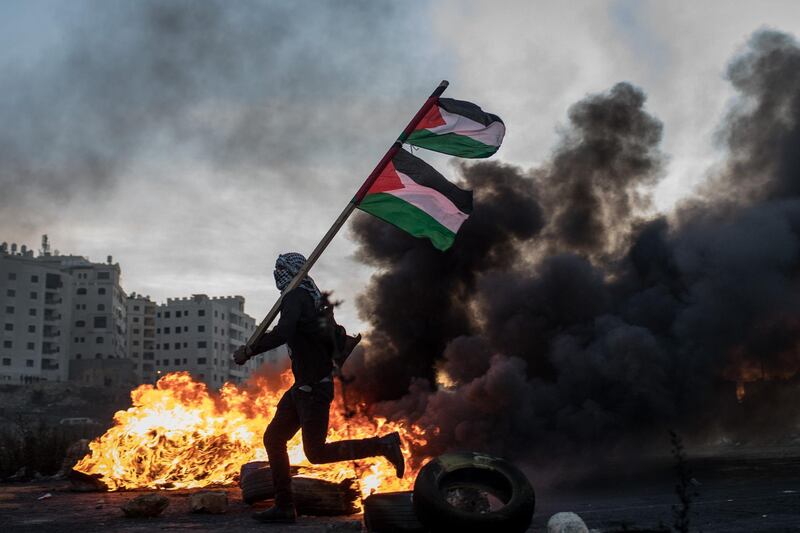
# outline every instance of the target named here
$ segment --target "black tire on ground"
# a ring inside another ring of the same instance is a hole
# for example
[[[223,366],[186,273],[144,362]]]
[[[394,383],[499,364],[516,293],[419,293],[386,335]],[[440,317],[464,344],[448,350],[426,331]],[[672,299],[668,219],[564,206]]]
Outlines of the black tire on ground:
[[[245,474],[240,481],[243,501],[249,505],[256,502],[274,498],[275,494],[271,469],[268,467],[262,467],[250,471]]]
[[[371,495],[364,500],[364,522],[368,532],[373,533],[424,533],[428,530],[421,524],[415,513],[411,491],[403,492],[381,493]]]
[[[535,507],[535,493],[526,476],[518,469],[505,460],[477,453],[457,453],[443,455],[427,463],[420,471],[415,482],[413,504],[419,520],[433,532],[457,531],[461,533],[500,532],[507,533],[522,533],[529,527]],[[447,490],[461,487],[470,488],[488,492],[504,504],[501,508],[482,513],[466,511],[452,506],[447,502]]]

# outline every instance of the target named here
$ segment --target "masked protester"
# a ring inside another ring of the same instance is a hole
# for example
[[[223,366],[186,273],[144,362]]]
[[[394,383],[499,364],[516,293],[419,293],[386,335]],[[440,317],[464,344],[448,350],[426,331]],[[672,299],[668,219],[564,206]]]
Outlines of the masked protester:
[[[330,343],[321,331],[319,318],[322,295],[313,280],[308,275],[293,291],[284,291],[306,262],[305,257],[297,253],[280,254],[276,262],[274,275],[277,287],[283,294],[280,319],[277,325],[262,337],[250,348],[242,345],[233,355],[234,361],[241,366],[251,357],[284,344],[288,344],[295,382],[279,401],[276,412],[264,435],[264,442],[271,468],[275,490],[275,506],[253,515],[257,520],[274,523],[295,522],[296,512],[293,500],[287,442],[301,429],[304,452],[309,461],[315,464],[336,462],[378,456],[386,457],[395,467],[398,477],[403,477],[404,459],[401,452],[399,433],[393,433],[380,437],[326,443],[330,404],[333,398],[333,363]]]

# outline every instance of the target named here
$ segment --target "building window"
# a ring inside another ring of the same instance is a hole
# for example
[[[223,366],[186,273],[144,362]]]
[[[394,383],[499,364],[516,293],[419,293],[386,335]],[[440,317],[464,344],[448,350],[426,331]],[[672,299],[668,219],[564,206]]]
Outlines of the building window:
[[[139,334],[140,332],[140,330],[138,329],[133,329],[133,334]]]
[[[11,280],[16,280],[16,273],[11,272],[11,273],[8,274],[8,279]]]
[[[138,323],[139,321],[139,317],[133,317],[133,321],[134,323]]]
[[[106,293],[106,289],[102,287],[100,288],[98,288],[98,294],[101,295],[105,295]]]
[[[97,307],[97,311],[104,311],[105,309],[105,305],[103,304],[98,304]]]
[[[103,316],[101,317],[94,317],[93,322],[94,328],[106,328],[107,326],[107,317]]]
[[[156,349],[160,349],[161,345],[160,347],[160,344],[156,344]]]
[[[203,317],[201,316],[205,316],[205,310],[201,309],[199,310],[198,311],[198,316]]]
[[[35,350],[35,343],[31,342],[28,342],[27,345],[27,349],[30,350]]]
[[[26,362],[26,367],[33,367],[34,365],[34,361],[30,359],[27,359]]]
[[[77,295],[86,295],[87,293],[87,289],[85,288],[78,288],[76,292]]]
[[[182,364],[179,362],[182,360],[178,359],[174,359],[174,365],[178,366],[178,365]]]
[[[102,337],[96,337],[96,344],[103,344],[104,342],[104,338]]]
[[[207,364],[207,359],[203,357],[204,358],[198,358],[197,361],[198,364],[203,365]]]
[[[156,318],[160,318],[161,316],[161,312],[157,312],[156,316],[158,317]]]
[[[11,297],[15,297],[15,290],[13,289],[8,289],[7,292],[7,296]]]
[[[164,333],[166,334],[169,334],[171,331],[169,327],[165,327],[164,329]]]
[[[138,340],[133,340],[132,343],[133,346],[139,346],[140,344]]]
[[[103,279],[105,280],[110,279],[110,272],[107,271],[97,272],[97,279]]]
[[[29,316],[36,316],[37,314],[37,310],[35,308],[31,308],[30,310],[29,308]]]
[[[167,311],[164,313],[164,317],[166,318],[170,318],[170,313],[171,312]]]
[[[205,327],[204,325],[200,325],[197,327],[197,331],[199,332],[203,332],[205,331]]]
[[[206,348],[207,346],[207,342],[205,341],[198,341],[197,346],[199,348]]]
[[[3,347],[6,348],[12,348],[13,346],[12,341],[8,340],[4,340],[6,341],[3,341]]]
[[[77,321],[75,323],[76,328],[77,327],[85,327],[85,321],[81,320]]]
[[[5,312],[8,314],[14,314],[15,310],[16,309],[12,306],[8,306],[5,308]]]
[[[82,359],[82,355],[81,353],[77,353],[76,355],[76,359]]]
[[[140,311],[140,306],[135,306],[133,307],[134,311]]]
[[[183,360],[183,364],[187,364],[187,360],[185,357]]]
[[[9,358],[3,358],[2,361],[2,365],[5,366],[10,366],[11,364],[11,359]]]
[[[186,342],[184,342],[183,345],[184,348],[188,347],[188,343]]]
[[[4,327],[5,331],[13,331],[13,324],[11,323],[6,323]]]
[[[175,344],[174,342],[174,349],[176,350],[180,349],[180,343],[176,342]]]
[[[157,328],[156,330],[157,331],[155,332],[160,334],[161,332],[161,328]]]
[[[37,292],[33,291],[31,292],[30,293],[30,299],[32,299],[34,300],[38,298],[38,296]]]
[[[177,318],[181,317],[181,311],[179,310],[177,311],[175,311],[175,317]]]
[[[31,278],[31,283],[38,283],[39,280],[38,275],[32,275]]]
[[[214,317],[217,317],[218,315],[218,314],[217,310],[214,310]]]
[[[36,326],[34,325],[29,325],[28,328],[28,332],[31,333],[35,333],[36,331]]]

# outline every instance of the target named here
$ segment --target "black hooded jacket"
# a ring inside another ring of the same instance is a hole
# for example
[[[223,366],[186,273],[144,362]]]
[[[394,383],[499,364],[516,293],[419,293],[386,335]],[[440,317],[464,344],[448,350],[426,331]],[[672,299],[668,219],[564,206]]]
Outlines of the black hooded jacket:
[[[254,343],[252,348],[255,355],[286,344],[289,346],[292,366],[296,386],[313,385],[332,375],[333,365],[330,344],[321,332],[318,313],[311,294],[300,286],[284,295],[281,305],[281,314],[278,324]]]

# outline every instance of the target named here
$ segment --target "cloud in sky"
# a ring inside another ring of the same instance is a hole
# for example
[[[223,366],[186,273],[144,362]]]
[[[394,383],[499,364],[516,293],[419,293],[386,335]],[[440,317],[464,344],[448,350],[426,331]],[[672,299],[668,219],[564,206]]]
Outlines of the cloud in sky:
[[[276,295],[268,271],[277,252],[295,250],[308,253],[418,105],[442,77],[452,81],[449,96],[476,101],[505,119],[509,133],[499,159],[529,167],[545,159],[552,150],[569,106],[589,93],[605,90],[621,81],[631,81],[648,93],[647,110],[664,122],[663,150],[670,156],[655,202],[665,209],[701,180],[715,155],[712,136],[732,92],[722,75],[727,61],[753,30],[765,25],[800,34],[800,9],[796,2],[760,2],[731,8],[727,2],[570,2],[566,7],[544,2],[287,2],[76,2],[65,4],[41,1],[0,7],[0,32],[15,43],[0,54],[0,188],[0,239],[35,244],[44,232],[61,251],[87,255],[96,261],[111,253],[122,264],[125,289],[163,298],[200,292],[245,295],[248,313],[261,316]],[[355,321],[353,300],[372,271],[351,257],[355,246],[344,231],[314,272],[318,282],[348,300],[341,313]],[[459,172],[445,158],[424,156],[448,173]]]

